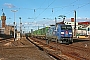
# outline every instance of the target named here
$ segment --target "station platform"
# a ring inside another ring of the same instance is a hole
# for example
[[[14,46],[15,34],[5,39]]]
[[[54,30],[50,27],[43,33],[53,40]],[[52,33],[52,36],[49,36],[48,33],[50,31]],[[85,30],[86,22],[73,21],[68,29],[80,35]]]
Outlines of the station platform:
[[[28,41],[24,36],[21,40],[17,40],[15,41],[11,40],[10,39],[11,43],[9,42],[4,44],[3,43],[1,48],[0,46],[0,60],[55,60],[53,58],[48,55],[48,54],[43,51],[40,50],[34,45],[30,42],[29,43],[29,39]],[[1,46],[1,42],[0,44]]]

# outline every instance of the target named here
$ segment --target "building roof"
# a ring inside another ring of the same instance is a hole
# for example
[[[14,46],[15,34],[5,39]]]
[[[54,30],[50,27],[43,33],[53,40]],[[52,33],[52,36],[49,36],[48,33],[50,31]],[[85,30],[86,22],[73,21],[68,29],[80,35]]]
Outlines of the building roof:
[[[78,22],[79,26],[81,24],[90,24],[90,22]]]

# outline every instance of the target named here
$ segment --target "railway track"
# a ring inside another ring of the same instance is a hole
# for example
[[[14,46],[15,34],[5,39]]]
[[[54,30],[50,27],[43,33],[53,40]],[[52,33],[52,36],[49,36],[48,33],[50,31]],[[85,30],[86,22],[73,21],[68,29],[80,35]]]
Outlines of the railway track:
[[[1,39],[0,42],[0,46],[4,48],[9,47],[7,48],[12,48],[13,46],[16,47],[20,44],[24,45],[23,44],[23,43],[18,41],[14,41],[14,39],[12,38],[8,38],[10,39]]]
[[[35,43],[33,44],[35,44],[43,49],[47,49],[45,50],[50,52],[48,54],[50,53],[51,55],[55,55],[57,58],[62,57],[64,58],[62,59],[66,58],[64,59],[69,59],[74,60],[72,59],[79,60],[90,60],[86,57],[81,55],[84,53],[82,52],[86,53],[90,53],[90,50],[86,48],[76,46],[72,45],[73,46],[69,45],[71,46],[67,45],[61,44],[53,42],[51,42],[48,46],[45,42],[45,40],[36,39],[34,38],[30,38],[31,41]],[[46,47],[48,48],[45,48]],[[51,54],[51,52],[52,52],[52,53]]]
[[[1,47],[0,50],[0,60],[41,60],[39,59],[43,60],[45,57],[45,60],[55,60],[52,58],[44,52],[44,53],[41,51],[37,49],[39,48],[37,48],[32,44],[25,38],[26,39],[22,38],[22,40],[13,41],[9,39],[10,40],[5,39],[7,40],[1,40],[0,47]],[[11,42],[11,45],[7,46],[4,46],[4,44],[10,43],[8,42]],[[18,42],[20,43],[17,43]],[[22,45],[19,45],[20,44]],[[13,46],[12,47],[12,45],[13,45]],[[37,52],[38,52],[38,53],[37,54]],[[42,59],[42,57],[43,57],[43,58]],[[35,59],[36,58],[38,59]]]
[[[10,41],[14,38],[12,38],[8,39],[0,39],[0,43],[3,44],[7,44],[5,43],[12,42]]]
[[[63,45],[66,47],[72,48],[75,49],[86,52],[89,52],[90,54],[90,49],[88,48],[81,47],[72,45],[73,46],[67,46]]]
[[[65,60],[65,59],[69,60],[71,59],[65,56],[66,55],[62,55],[58,53],[57,53],[56,49],[51,46],[44,44],[42,42],[31,39],[30,38],[30,42],[37,46],[39,49],[44,51],[49,54],[49,55],[54,57],[55,59],[60,60]],[[59,51],[59,50],[58,49],[58,51]],[[60,51],[60,53],[61,53],[61,52]],[[62,56],[62,57],[61,58],[61,56]],[[63,59],[63,57],[64,57],[64,58]]]

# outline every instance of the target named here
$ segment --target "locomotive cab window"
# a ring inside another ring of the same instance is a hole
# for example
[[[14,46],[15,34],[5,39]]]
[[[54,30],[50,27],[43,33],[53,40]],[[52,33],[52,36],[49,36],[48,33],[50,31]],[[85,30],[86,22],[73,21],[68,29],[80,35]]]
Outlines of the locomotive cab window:
[[[66,29],[66,26],[61,26],[62,31],[63,30]]]
[[[64,25],[66,26],[61,26],[62,31],[63,30],[67,30],[65,29],[70,30],[73,28],[69,25]]]
[[[66,29],[71,30],[72,30],[72,27],[70,26],[66,26]]]

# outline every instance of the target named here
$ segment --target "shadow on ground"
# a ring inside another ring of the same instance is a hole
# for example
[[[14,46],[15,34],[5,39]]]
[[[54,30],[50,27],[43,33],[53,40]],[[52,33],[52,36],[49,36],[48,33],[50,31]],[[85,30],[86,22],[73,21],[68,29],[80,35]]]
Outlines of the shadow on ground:
[[[90,40],[86,39],[73,39],[73,43],[81,42],[90,41]]]
[[[13,38],[13,36],[4,34],[0,34],[0,38],[2,38],[2,40]]]

